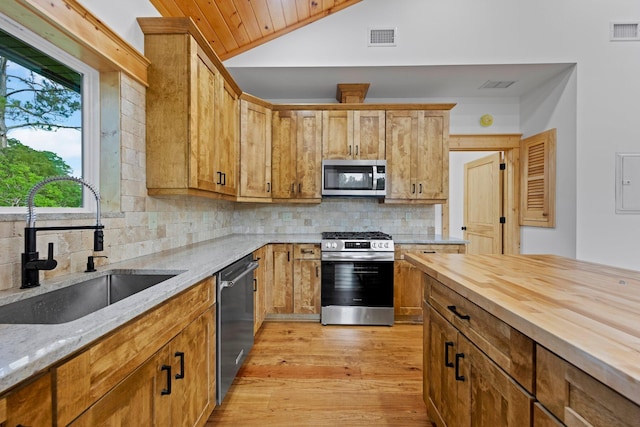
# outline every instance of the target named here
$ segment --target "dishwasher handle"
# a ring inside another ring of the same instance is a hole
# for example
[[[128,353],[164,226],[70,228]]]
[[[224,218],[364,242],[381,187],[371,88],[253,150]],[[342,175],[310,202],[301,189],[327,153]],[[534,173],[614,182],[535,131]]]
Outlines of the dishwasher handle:
[[[220,289],[229,288],[233,287],[236,283],[238,281],[245,276],[253,271],[258,268],[259,264],[256,260],[252,262],[248,263],[246,269],[241,273],[235,277],[231,280],[225,281],[220,282]]]

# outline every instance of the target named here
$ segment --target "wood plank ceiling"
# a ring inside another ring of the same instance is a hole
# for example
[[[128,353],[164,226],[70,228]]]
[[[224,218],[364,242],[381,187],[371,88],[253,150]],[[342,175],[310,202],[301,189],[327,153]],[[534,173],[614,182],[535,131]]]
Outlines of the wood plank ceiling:
[[[191,17],[197,26],[210,43],[221,60],[227,59],[303,26],[357,3],[362,0],[167,0],[150,0],[163,17]]]

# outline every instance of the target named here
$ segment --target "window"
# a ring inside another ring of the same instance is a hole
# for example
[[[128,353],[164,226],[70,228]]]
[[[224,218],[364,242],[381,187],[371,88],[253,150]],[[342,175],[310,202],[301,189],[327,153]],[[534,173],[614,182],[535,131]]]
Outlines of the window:
[[[0,15],[0,213],[24,213],[28,190],[36,183],[49,176],[62,175],[82,177],[99,189],[99,73],[18,24]],[[77,183],[61,181],[47,185],[39,191],[35,202],[38,212],[86,212],[95,210],[93,196]]]

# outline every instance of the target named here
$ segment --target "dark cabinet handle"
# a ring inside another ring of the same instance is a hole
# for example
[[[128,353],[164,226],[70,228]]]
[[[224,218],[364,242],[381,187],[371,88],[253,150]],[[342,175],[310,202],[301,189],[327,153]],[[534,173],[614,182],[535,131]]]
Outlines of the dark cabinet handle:
[[[466,231],[467,229],[467,227],[466,226],[462,226],[461,229],[462,231]]]
[[[180,372],[175,374],[175,379],[184,379],[184,370],[185,366],[184,361],[184,352],[176,352],[173,356],[180,358]]]
[[[161,391],[161,395],[170,395],[171,393],[171,380],[172,382],[171,373],[171,366],[169,365],[162,365],[161,370],[167,372],[167,388],[166,388]]]
[[[359,146],[357,145],[355,145],[355,155],[358,156],[359,154]]]
[[[300,182],[298,185],[298,193],[301,193],[302,191],[302,185]]]
[[[222,173],[222,185],[225,186],[226,186],[226,173]]]
[[[267,193],[271,192],[271,184],[269,181],[267,184]]]
[[[448,367],[454,367],[454,363],[449,361],[449,350],[450,346],[452,348],[454,344],[454,342],[445,342],[445,357],[444,355],[445,361],[445,366]]]
[[[312,249],[301,249],[301,253],[304,254],[313,254],[314,252],[314,250]]]
[[[350,144],[348,147],[348,154],[351,155],[352,153],[352,147]]]
[[[422,183],[420,183],[419,186],[419,192],[421,195],[423,191],[422,188]]]
[[[218,179],[216,183],[218,185],[222,185],[222,172],[219,171],[215,173],[218,175]]]
[[[416,185],[414,184],[412,184],[412,194],[415,194],[416,190]]]
[[[468,315],[464,315],[457,311],[457,307],[455,305],[451,305],[446,307],[452,312],[459,318],[463,320],[470,320],[470,316]]]
[[[465,357],[464,353],[456,353],[455,358],[455,377],[456,381],[465,381],[465,376],[461,375],[460,375],[459,371],[460,365],[460,359],[464,359]]]
[[[291,193],[294,193],[295,195],[295,183],[292,183],[291,186]]]
[[[253,292],[257,292],[257,279],[254,278],[253,281]]]
[[[429,250],[427,251],[422,251],[422,253],[427,254],[434,254],[437,252],[434,250]]]
[[[316,278],[319,278],[319,268],[317,265],[315,269],[316,271]]]

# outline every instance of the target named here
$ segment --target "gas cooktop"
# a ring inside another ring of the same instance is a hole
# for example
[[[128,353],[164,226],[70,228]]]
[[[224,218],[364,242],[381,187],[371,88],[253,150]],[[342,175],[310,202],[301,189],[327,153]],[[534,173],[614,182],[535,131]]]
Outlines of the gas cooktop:
[[[322,232],[322,240],[392,240],[392,236],[388,234],[380,232],[374,231],[367,231],[363,232]]]

